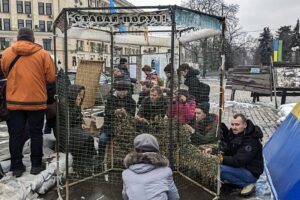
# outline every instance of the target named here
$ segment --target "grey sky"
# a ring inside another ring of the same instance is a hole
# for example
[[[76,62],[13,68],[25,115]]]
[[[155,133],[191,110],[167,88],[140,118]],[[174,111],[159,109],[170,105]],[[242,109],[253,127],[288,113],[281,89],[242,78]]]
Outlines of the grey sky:
[[[227,3],[235,3],[240,5],[240,9],[238,13],[238,16],[240,20],[240,24],[245,31],[257,31],[255,32],[249,32],[250,34],[255,36],[262,32],[263,28],[267,26],[274,32],[281,26],[288,25],[292,25],[292,29],[294,27],[298,18],[300,18],[300,0],[223,0]],[[127,0],[137,6],[149,5],[172,5],[176,4],[179,5],[181,4],[181,0]]]
[[[240,20],[240,24],[245,31],[259,31],[257,32],[248,32],[254,35],[258,34],[262,32],[263,28],[267,26],[271,29],[276,29],[272,31],[273,33],[280,27],[286,25],[292,25],[292,29],[294,27],[298,18],[300,18],[300,0],[225,0],[225,2],[230,3],[235,3],[240,5],[240,9],[238,13],[238,16]]]

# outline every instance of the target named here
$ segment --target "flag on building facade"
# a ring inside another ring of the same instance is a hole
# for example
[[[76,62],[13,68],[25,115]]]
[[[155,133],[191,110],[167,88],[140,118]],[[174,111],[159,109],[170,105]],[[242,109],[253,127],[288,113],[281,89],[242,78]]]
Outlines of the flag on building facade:
[[[110,9],[110,13],[113,14],[118,13],[118,10],[114,8],[117,6],[115,6],[115,2],[112,0],[110,0],[110,4],[109,5]],[[126,26],[121,25],[119,26],[118,27],[119,31],[122,32],[127,31],[127,30]]]

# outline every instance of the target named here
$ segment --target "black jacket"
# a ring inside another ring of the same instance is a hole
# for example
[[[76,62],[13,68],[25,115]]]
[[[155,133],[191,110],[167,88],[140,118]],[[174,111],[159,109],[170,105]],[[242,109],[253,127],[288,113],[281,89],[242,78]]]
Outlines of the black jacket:
[[[196,103],[207,102],[209,102],[209,100],[210,86],[204,83],[200,82],[200,81],[197,76],[198,74],[199,76],[199,71],[194,69],[190,69],[187,74],[185,78],[184,84],[188,87],[189,94],[195,97]]]
[[[155,120],[156,117],[160,117],[162,118],[165,116],[167,107],[167,102],[162,96],[156,103],[152,103],[149,96],[148,96],[143,99],[143,100],[138,113],[139,116],[144,118],[147,120]]]
[[[130,76],[130,72],[129,72],[127,67],[123,64],[120,64],[118,67],[122,74],[123,79],[124,81],[128,81],[132,83],[136,83],[138,81],[134,78],[131,78]]]
[[[222,130],[222,136],[221,138],[222,142],[221,146],[221,150],[223,154],[223,160],[222,164],[234,167],[239,167],[244,168],[248,170],[257,178],[263,173],[264,167],[263,160],[262,147],[261,140],[263,136],[261,129],[253,124],[251,120],[247,120],[247,127],[245,131],[237,135],[233,134],[232,129],[228,130],[224,123],[221,128]]]
[[[110,135],[113,135],[115,129],[117,117],[115,115],[115,110],[118,109],[124,108],[126,111],[128,115],[133,116],[135,115],[136,107],[136,103],[132,97],[130,95],[124,98],[120,98],[114,94],[112,94],[108,97],[107,102],[105,108],[105,112],[104,123],[102,127],[102,131],[105,132],[106,132]]]

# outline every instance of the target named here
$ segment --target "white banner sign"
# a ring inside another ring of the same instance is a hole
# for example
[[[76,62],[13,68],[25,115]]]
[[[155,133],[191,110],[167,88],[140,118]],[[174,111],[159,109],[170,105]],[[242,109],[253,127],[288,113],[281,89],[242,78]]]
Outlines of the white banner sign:
[[[118,26],[122,25],[129,26],[162,26],[171,24],[171,17],[168,11],[145,12],[143,13],[117,13],[113,14],[105,13],[94,13],[88,12],[70,11],[68,14],[68,18],[69,26],[74,27],[94,28],[106,26]]]

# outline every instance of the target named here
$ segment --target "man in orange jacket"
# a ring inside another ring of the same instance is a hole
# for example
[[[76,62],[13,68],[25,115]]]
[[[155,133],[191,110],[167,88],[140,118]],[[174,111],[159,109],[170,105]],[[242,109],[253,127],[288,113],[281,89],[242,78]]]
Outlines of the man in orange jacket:
[[[50,54],[39,45],[33,42],[35,41],[33,30],[26,28],[20,28],[18,32],[17,41],[10,47],[6,49],[3,53],[1,61],[1,68],[4,74],[7,78],[6,95],[7,106],[9,113],[8,129],[9,133],[9,148],[11,156],[11,170],[14,176],[19,177],[26,169],[22,162],[23,157],[22,152],[24,143],[23,136],[26,122],[28,123],[31,141],[31,174],[38,174],[46,168],[42,165],[43,148],[43,135],[42,130],[44,122],[44,113],[47,106],[47,97],[46,82],[50,83],[55,81],[55,66]],[[11,64],[19,54],[19,56],[10,72],[9,69]]]

